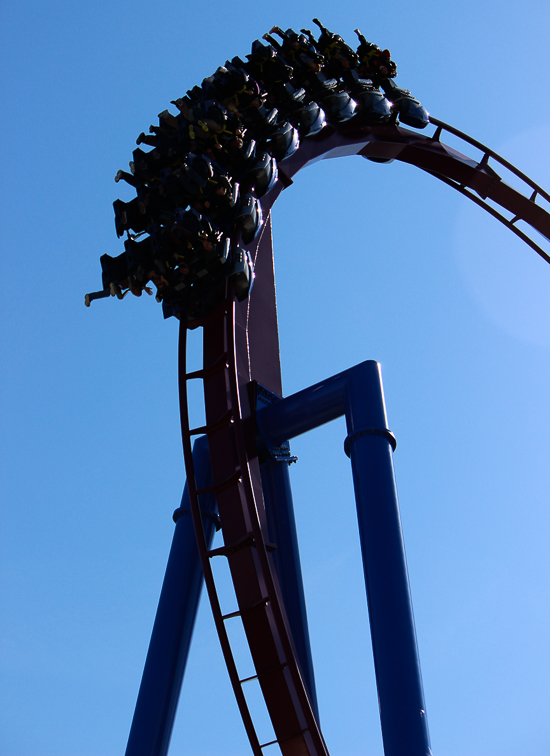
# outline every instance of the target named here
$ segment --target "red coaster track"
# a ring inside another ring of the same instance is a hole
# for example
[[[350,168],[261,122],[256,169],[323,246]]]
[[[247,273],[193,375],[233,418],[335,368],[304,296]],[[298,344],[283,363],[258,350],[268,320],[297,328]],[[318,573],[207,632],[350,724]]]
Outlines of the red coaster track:
[[[354,126],[326,127],[318,136],[304,140],[298,152],[279,166],[279,182],[262,200],[265,221],[259,237],[249,248],[256,269],[256,282],[248,300],[238,304],[231,293],[217,310],[201,324],[204,328],[203,370],[186,374],[186,324],[182,323],[180,333],[179,374],[182,435],[193,518],[210,602],[231,680],[254,755],[259,756],[265,747],[277,743],[284,756],[318,756],[328,753],[296,660],[293,643],[270,554],[274,547],[268,539],[259,468],[254,439],[254,409],[250,386],[254,380],[280,396],[281,388],[271,235],[271,207],[282,190],[290,185],[298,170],[317,160],[355,154],[381,162],[397,159],[417,166],[461,192],[507,226],[542,257],[550,263],[550,195],[490,149],[432,117],[436,132],[430,137],[395,126],[361,127]],[[226,621],[238,617],[242,620],[259,683],[274,727],[275,741],[259,743],[242,687],[251,678],[239,679],[226,630]],[[206,548],[197,495],[208,490],[216,493],[225,546],[211,552]],[[237,611],[222,616],[210,562],[215,557],[227,558],[238,603]],[[206,433],[209,444],[214,484],[211,488],[197,490],[191,452],[192,436]],[[187,381],[200,378],[204,384],[206,423],[202,428],[189,429],[187,403]],[[483,153],[478,161],[460,153],[439,141],[444,130]],[[506,168],[524,184],[525,194],[505,184],[488,161]],[[541,234],[542,239],[535,241],[516,224],[520,221]]]

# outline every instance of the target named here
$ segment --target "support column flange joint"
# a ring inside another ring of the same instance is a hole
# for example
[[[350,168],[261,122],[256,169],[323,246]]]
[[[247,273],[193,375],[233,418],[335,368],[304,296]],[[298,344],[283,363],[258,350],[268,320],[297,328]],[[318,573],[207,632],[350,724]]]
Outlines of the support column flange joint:
[[[367,428],[368,429],[360,430],[348,435],[344,441],[344,450],[346,455],[350,458],[350,449],[351,443],[359,437],[367,435],[376,435],[384,437],[390,444],[395,453],[397,442],[395,436],[389,429]]]

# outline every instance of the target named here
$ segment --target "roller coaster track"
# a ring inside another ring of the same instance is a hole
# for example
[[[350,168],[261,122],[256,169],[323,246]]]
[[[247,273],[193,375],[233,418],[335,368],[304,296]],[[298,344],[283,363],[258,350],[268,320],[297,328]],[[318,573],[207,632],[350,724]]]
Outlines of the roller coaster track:
[[[270,552],[277,546],[269,543],[254,432],[254,396],[251,389],[256,381],[279,396],[281,388],[271,235],[271,207],[283,189],[290,185],[298,171],[318,160],[354,154],[382,163],[395,159],[415,165],[462,193],[496,218],[550,263],[550,196],[544,190],[490,149],[437,119],[430,118],[436,132],[430,137],[396,126],[327,126],[319,135],[303,141],[298,152],[279,165],[279,182],[261,199],[265,222],[256,241],[248,247],[256,269],[256,282],[248,300],[238,303],[230,292],[217,310],[198,325],[203,325],[203,369],[186,373],[186,323],[180,324],[179,373],[182,437],[192,513],[207,589],[226,664],[253,753],[260,756],[268,746],[278,744],[283,756],[320,756],[328,753],[297,660]],[[276,738],[268,743],[260,743],[247,704],[244,686],[253,678],[239,679],[227,632],[227,622],[241,618],[255,668]],[[209,551],[204,536],[197,495],[211,491],[216,495],[225,546]],[[236,611],[223,616],[210,562],[216,557],[228,560],[238,606]],[[192,437],[207,434],[213,474],[213,486],[196,489],[192,452]],[[203,380],[206,423],[203,427],[189,428],[187,385],[192,380]],[[439,141],[445,131],[482,153],[479,159],[470,158]],[[509,171],[523,184],[525,194],[504,183],[489,161]],[[541,235],[537,242],[526,233],[535,230]],[[522,220],[528,231],[517,225]]]

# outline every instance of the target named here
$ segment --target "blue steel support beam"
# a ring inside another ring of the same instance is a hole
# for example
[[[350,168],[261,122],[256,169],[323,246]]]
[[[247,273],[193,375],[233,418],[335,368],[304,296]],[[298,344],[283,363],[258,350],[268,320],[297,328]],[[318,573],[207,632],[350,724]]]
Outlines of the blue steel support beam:
[[[203,582],[203,574],[194,531],[187,485],[184,489],[180,508],[176,511],[177,519],[171,548],[129,737],[125,756],[165,756],[168,748],[189,650]],[[212,482],[207,437],[203,436],[195,441],[193,452],[197,488],[209,486]],[[209,548],[214,535],[217,507],[214,494],[207,494],[199,496],[206,540]]]
[[[345,393],[348,376],[351,371],[347,370],[288,397],[275,402],[258,411],[257,416],[257,429],[264,442],[268,447],[279,446],[288,440],[333,420],[345,414]],[[357,369],[368,363],[362,363],[352,370]]]
[[[385,756],[427,756],[431,754],[409,584],[392,461],[392,451],[396,441],[388,429],[379,365],[374,361],[366,361],[353,368],[261,409],[257,414],[258,430],[267,446],[274,446],[345,414],[348,432],[345,447],[351,459],[356,499],[379,701]]]
[[[356,370],[349,371],[346,393],[346,418],[348,434],[345,447],[351,459],[367,595],[385,756],[427,756],[431,754],[408,575],[393,468],[392,449],[396,447],[394,437],[388,430],[379,364],[372,361],[363,364]]]
[[[271,459],[260,464],[260,470],[269,536],[271,541],[277,544],[277,548],[272,554],[276,572],[300,667],[317,721],[319,721],[319,715],[310,642],[297,536],[289,474],[289,461]]]

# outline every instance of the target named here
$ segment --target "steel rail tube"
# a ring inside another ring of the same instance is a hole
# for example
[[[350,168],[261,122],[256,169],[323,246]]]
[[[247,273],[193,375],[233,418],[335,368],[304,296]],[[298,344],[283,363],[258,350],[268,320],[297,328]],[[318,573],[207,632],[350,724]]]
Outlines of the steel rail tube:
[[[258,648],[254,660],[258,674],[258,662],[262,665],[267,659],[266,650],[271,643],[285,670],[279,683],[260,676],[260,682],[265,698],[274,694],[278,685],[278,692],[268,708],[276,736],[284,756],[329,756],[297,659],[291,633],[267,551],[264,530],[266,524],[261,483],[254,474],[253,468],[258,462],[249,458],[243,425],[243,403],[246,399],[246,391],[241,392],[239,381],[235,310],[233,308],[233,318],[228,318],[225,339],[229,356],[229,393],[233,407],[237,410],[234,417],[236,450],[241,470],[245,509],[254,539],[255,551],[257,556],[256,579],[264,585],[269,599],[266,603],[266,617],[270,624],[270,637],[264,637],[262,645],[266,648]],[[291,732],[289,717],[302,727],[300,731]],[[248,581],[252,582],[252,575],[248,575]],[[214,467],[214,454],[211,461]]]
[[[454,135],[491,157],[533,189],[550,203],[550,195],[535,182],[500,155],[478,141],[463,132],[448,124],[440,120],[430,116],[430,122],[437,127]]]
[[[191,436],[189,428],[186,363],[187,326],[181,322],[178,353],[180,417],[185,466],[186,467],[195,537],[197,542],[207,591],[217,631],[229,676],[243,722],[254,756],[261,756],[262,752],[241,683],[228,635],[226,630],[210,562],[210,557],[200,507],[191,446]],[[227,300],[222,307],[218,309],[211,317],[205,320],[205,327],[211,327],[213,321],[223,329],[227,312]],[[205,368],[224,364],[222,357],[225,352],[222,344],[218,354],[212,365],[204,364]],[[215,484],[216,472],[216,459],[212,457],[210,439],[208,443],[212,476]],[[215,376],[207,373],[203,379],[205,383]],[[220,509],[217,496],[218,513]]]

